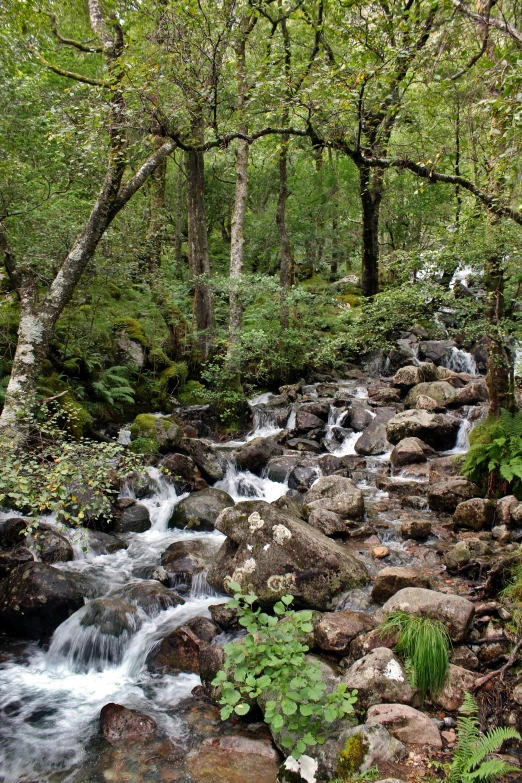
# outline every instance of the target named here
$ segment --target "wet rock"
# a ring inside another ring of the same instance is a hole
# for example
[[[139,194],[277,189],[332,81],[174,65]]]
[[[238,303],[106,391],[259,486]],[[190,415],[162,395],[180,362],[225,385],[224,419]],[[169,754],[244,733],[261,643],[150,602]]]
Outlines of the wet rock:
[[[449,571],[456,571],[466,565],[471,561],[491,553],[491,549],[485,541],[474,538],[460,541],[455,544],[448,550],[444,556],[443,561]]]
[[[208,582],[219,591],[231,594],[226,582],[228,577],[254,592],[263,604],[272,604],[288,593],[294,595],[298,606],[327,610],[333,598],[344,591],[367,583],[368,579],[365,567],[345,549],[301,520],[263,501],[246,501],[224,510],[216,520],[216,528],[227,536],[208,575]]]
[[[441,407],[437,401],[431,397],[423,394],[420,394],[417,398],[415,406],[418,410],[425,410],[431,412],[441,412]]]
[[[430,486],[427,497],[429,507],[433,510],[454,513],[458,505],[463,502],[480,496],[480,491],[478,487],[463,477],[456,476],[437,481]]]
[[[453,516],[453,520],[457,528],[462,528],[474,530],[478,530],[491,529],[495,513],[495,503],[476,497],[469,500],[459,503]]]
[[[299,407],[296,413],[296,422],[295,429],[300,432],[306,432],[317,428],[322,429],[325,423],[321,419],[302,407]]]
[[[183,435],[183,431],[178,420],[175,416],[167,416],[161,417],[150,414],[140,414],[136,418],[130,428],[131,436],[131,440],[133,441],[139,438],[148,438],[157,442],[159,450],[164,453],[174,450],[181,442]]]
[[[175,453],[168,456],[163,460],[162,466],[167,471],[166,476],[169,481],[174,485],[177,493],[182,494],[186,492],[191,492],[201,488],[199,484],[202,480],[201,474],[199,469],[191,457],[184,454]]]
[[[450,352],[452,347],[456,347],[456,343],[452,340],[446,340],[442,341],[436,340],[420,341],[419,348],[420,357],[436,365],[441,364],[446,355]]]
[[[512,522],[511,512],[519,502],[517,498],[513,495],[509,495],[499,499],[496,504],[495,521],[499,524],[504,524],[508,525]]]
[[[224,667],[225,661],[225,654],[223,646],[217,643],[201,647],[199,654],[199,674],[205,694],[214,701],[218,701],[220,697],[221,693],[219,686],[213,686],[212,682],[215,678],[218,672]]]
[[[59,570],[43,563],[29,562],[12,572],[0,585],[0,619],[17,634],[39,639],[51,633],[65,620],[83,605],[83,599],[74,580]]]
[[[238,627],[238,618],[236,608],[229,607],[225,604],[216,604],[208,607],[213,621],[219,625],[224,630],[228,630],[235,627]]]
[[[390,551],[388,547],[382,546],[378,546],[371,549],[371,555],[375,558],[380,560],[385,558],[390,555]]]
[[[155,735],[157,731],[157,724],[150,716],[135,710],[127,708],[121,705],[113,703],[109,703],[102,708],[100,715],[100,730],[106,740],[112,744],[122,741],[141,740],[149,739]]]
[[[316,442],[312,440],[304,438],[292,438],[285,443],[289,448],[295,450],[299,452],[308,452],[317,453],[317,454],[321,452],[321,446]]]
[[[174,527],[204,531],[212,531],[216,520],[223,509],[234,506],[234,500],[224,491],[213,487],[190,494],[175,507],[169,523],[169,527]]]
[[[362,432],[371,424],[374,418],[369,410],[361,405],[354,405],[348,413],[346,423],[354,432]]]
[[[437,450],[448,450],[454,447],[461,421],[453,416],[440,414],[435,414],[422,410],[407,410],[397,414],[388,421],[387,428],[387,437],[391,444],[395,444],[407,437],[416,437]]]
[[[461,645],[453,648],[450,658],[451,663],[459,667],[470,670],[475,670],[479,668],[479,660],[473,651],[467,645]]]
[[[285,456],[273,458],[269,461],[266,472],[267,477],[271,480],[281,483],[285,483],[292,470],[301,463],[302,458],[297,455],[283,455]]]
[[[186,602],[182,598],[157,581],[151,580],[143,580],[126,585],[118,590],[111,593],[112,598],[116,596],[124,600],[136,605],[148,615],[152,617],[169,608],[184,604]]]
[[[442,745],[441,735],[438,729],[428,716],[410,706],[403,704],[378,704],[369,708],[366,718],[366,723],[370,725],[378,724],[384,726],[392,736],[404,743],[423,747],[428,746],[440,749]]]
[[[358,707],[367,707],[385,702],[390,703],[412,703],[414,693],[408,681],[402,665],[391,650],[385,647],[378,647],[353,664],[342,678],[349,690],[358,689]]]
[[[438,696],[432,698],[435,705],[449,711],[454,711],[458,710],[462,703],[466,692],[472,692],[473,687],[479,675],[476,673],[450,663],[448,678],[442,690]]]
[[[43,563],[51,564],[59,562],[66,562],[74,559],[74,553],[71,545],[66,538],[51,530],[40,529],[34,531],[27,536],[27,544],[36,549],[39,558]]]
[[[304,504],[311,510],[318,508],[333,512],[346,519],[360,519],[364,514],[364,499],[361,491],[350,478],[332,475],[319,478],[304,498]]]
[[[0,521],[0,549],[10,549],[24,544],[24,535],[28,524],[24,519],[17,517],[10,517]]]
[[[428,488],[428,484],[414,480],[407,481],[403,480],[398,481],[393,478],[383,474],[378,474],[375,481],[377,488],[401,497],[402,496],[411,496],[422,492],[426,492]],[[426,501],[424,501],[425,506]]]
[[[318,474],[317,468],[314,466],[298,466],[291,471],[288,477],[288,485],[290,489],[305,491],[310,488],[317,478]]]
[[[396,469],[410,464],[423,463],[427,461],[427,455],[434,453],[433,449],[418,438],[414,437],[410,437],[402,440],[394,447],[391,453],[390,460],[392,464]]]
[[[445,457],[440,457],[431,461],[429,467],[429,478],[431,484],[450,477],[460,477],[460,475],[463,459],[462,455],[454,456],[450,455]]]
[[[458,389],[452,402],[448,404],[448,407],[457,407],[477,405],[482,402],[486,402],[489,397],[487,387],[485,381],[473,381],[462,388]]]
[[[366,428],[361,436],[356,442],[354,448],[357,453],[364,456],[378,455],[386,453],[390,447],[387,438],[386,421],[377,416],[372,423]]]
[[[335,472],[342,469],[342,459],[332,454],[325,454],[317,459],[317,465],[323,475],[330,475]]]
[[[108,596],[108,597],[92,599],[85,607],[80,622],[81,626],[85,628],[94,627],[106,636],[119,637],[123,634],[132,634],[141,627],[142,621],[136,606],[123,598],[118,596]]]
[[[406,587],[414,587],[429,588],[429,578],[414,568],[406,567],[393,567],[384,567],[376,576],[371,595],[374,601],[378,603],[384,603],[396,593],[400,590]]]
[[[96,555],[111,554],[119,550],[128,548],[128,543],[119,537],[98,531],[88,531],[88,544]]]
[[[383,605],[383,610],[385,614],[398,610],[403,611],[413,616],[427,616],[435,618],[443,622],[453,642],[458,642],[465,638],[474,616],[474,605],[466,599],[460,596],[438,592],[421,588],[409,587],[399,591]]]
[[[194,576],[208,569],[220,546],[219,541],[200,539],[190,539],[173,543],[161,554],[161,563],[168,573],[186,581],[190,584]]]
[[[432,526],[430,520],[420,519],[409,519],[402,522],[400,529],[401,534],[404,538],[422,541],[427,539],[430,535]]]
[[[239,469],[245,471],[249,471],[257,475],[261,475],[261,473],[271,458],[282,455],[283,451],[282,447],[272,438],[263,438],[259,437],[250,441],[239,450],[234,452],[234,458]]]
[[[182,671],[200,674],[200,665],[199,660],[200,652],[209,644],[218,631],[214,622],[204,618],[196,618],[177,628],[164,637],[157,648],[152,654],[149,660],[149,669],[171,672]]]
[[[116,533],[139,533],[149,530],[151,526],[150,515],[147,507],[130,498],[120,498],[117,503],[117,509],[113,528]]]
[[[340,612],[324,613],[314,630],[315,640],[319,648],[328,652],[334,652],[344,656],[348,653],[351,641],[357,636],[374,628],[375,622],[369,615],[359,612],[349,610]]]
[[[252,738],[238,734],[229,736],[211,737],[204,740],[186,756],[186,766],[193,783],[274,783],[281,762],[281,758],[269,739]]]
[[[332,536],[338,534],[345,533],[347,528],[347,523],[340,515],[322,508],[311,509],[308,518],[308,524],[318,530],[326,536]]]
[[[411,389],[410,390],[405,400],[406,405],[410,407],[416,405],[417,401],[420,396],[426,396],[435,400],[439,406],[444,407],[450,405],[455,399],[457,394],[455,389],[451,384],[443,380],[430,383],[421,383]]]
[[[10,549],[0,550],[0,580],[4,579],[9,576],[10,573],[26,563],[34,561],[33,553],[28,549],[21,546]]]
[[[201,472],[203,476],[209,483],[213,483],[222,479],[225,473],[223,463],[212,442],[208,440],[195,438],[184,438],[181,442],[179,447],[180,451],[190,456]]]

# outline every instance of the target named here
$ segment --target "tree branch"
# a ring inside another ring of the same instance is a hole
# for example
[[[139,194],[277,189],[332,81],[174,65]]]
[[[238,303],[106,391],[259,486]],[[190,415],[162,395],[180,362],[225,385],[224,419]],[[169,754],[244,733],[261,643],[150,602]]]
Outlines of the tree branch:
[[[57,29],[55,14],[49,14],[50,24],[52,32],[60,43],[71,46],[82,52],[91,53],[102,53],[104,49],[100,46],[90,46],[79,41],[62,36]]]
[[[10,280],[14,288],[18,291],[22,283],[22,273],[18,268],[14,254],[11,249],[5,228],[0,221],[0,251],[3,255],[4,265]]]
[[[61,76],[94,86],[108,87],[108,84],[102,80],[85,76],[84,75],[69,71],[53,64],[48,61],[33,47],[29,45],[29,51],[36,56],[37,59],[50,70]]]
[[[482,24],[485,24],[498,30],[510,36],[517,44],[522,49],[522,33],[513,26],[498,17],[487,17],[473,11],[460,0],[453,0],[453,4],[457,10],[459,10],[469,18]]]

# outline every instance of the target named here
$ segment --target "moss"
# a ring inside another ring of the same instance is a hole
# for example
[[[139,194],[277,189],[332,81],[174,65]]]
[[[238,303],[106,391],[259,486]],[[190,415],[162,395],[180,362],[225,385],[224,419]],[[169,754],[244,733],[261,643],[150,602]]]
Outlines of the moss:
[[[155,438],[155,433],[156,417],[151,414],[139,414],[136,418],[130,428],[132,442],[133,441],[139,438]]]
[[[129,318],[119,318],[114,321],[113,327],[114,331],[125,331],[129,338],[141,344],[145,348],[149,347],[150,343],[139,321]]]
[[[129,450],[137,454],[154,454],[158,453],[159,449],[159,445],[158,441],[153,438],[139,437],[132,441],[131,445],[129,446]]]
[[[161,348],[157,347],[153,347],[149,352],[148,360],[150,365],[157,370],[163,370],[171,367],[173,363],[164,352]]]
[[[120,288],[113,282],[109,281],[106,285],[106,291],[113,299],[118,300],[121,298],[122,293]]]
[[[61,407],[67,417],[67,428],[76,439],[83,437],[91,428],[93,423],[93,419],[85,408],[75,398],[72,392],[68,391],[59,401]]]
[[[350,777],[360,769],[364,759],[364,754],[363,737],[359,734],[355,734],[347,739],[344,749],[338,755],[337,774],[341,781],[349,780]]]
[[[176,395],[181,404],[186,405],[195,405],[206,403],[205,388],[200,382],[191,379],[181,386]]]
[[[177,388],[185,383],[188,375],[188,370],[186,364],[182,362],[173,363],[160,374],[159,383],[160,387],[170,393],[174,392]]]

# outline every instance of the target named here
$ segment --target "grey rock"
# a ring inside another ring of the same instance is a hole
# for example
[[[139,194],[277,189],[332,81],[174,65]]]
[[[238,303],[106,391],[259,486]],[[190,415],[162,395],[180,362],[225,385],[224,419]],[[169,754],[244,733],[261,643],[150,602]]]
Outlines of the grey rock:
[[[472,622],[474,614],[474,605],[466,599],[460,596],[438,592],[421,588],[409,587],[399,591],[386,602],[383,607],[383,612],[387,613],[399,610],[416,617],[427,616],[443,621],[453,642],[459,642],[464,639]]]
[[[194,529],[204,531],[210,531],[214,529],[215,522],[222,510],[234,506],[234,501],[225,491],[214,488],[209,488],[191,494],[175,507],[169,522],[169,527],[176,527],[186,529]]]

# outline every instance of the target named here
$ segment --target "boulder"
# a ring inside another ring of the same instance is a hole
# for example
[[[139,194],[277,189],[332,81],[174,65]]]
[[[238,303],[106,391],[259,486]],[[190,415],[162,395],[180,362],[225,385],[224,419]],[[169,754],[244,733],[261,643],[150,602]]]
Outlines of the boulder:
[[[450,663],[448,677],[442,690],[433,700],[435,705],[449,711],[456,711],[461,706],[466,692],[471,692],[479,676],[478,673],[470,671],[461,667]]]
[[[357,636],[374,628],[376,622],[368,615],[361,612],[347,610],[347,611],[324,613],[314,630],[315,640],[319,648],[328,652],[334,652],[344,656],[348,653],[351,641]]]
[[[522,503],[519,503],[511,508],[511,521],[513,526],[517,528],[522,527]]]
[[[451,663],[462,668],[470,670],[475,670],[479,668],[479,660],[473,651],[467,645],[461,645],[453,648],[450,658]]]
[[[172,631],[164,637],[152,654],[149,661],[149,668],[169,672],[181,671],[186,672],[200,673],[199,654],[209,644],[217,633],[217,627],[211,620],[204,618],[195,618]]]
[[[400,402],[400,392],[398,389],[379,383],[378,384],[374,384],[368,387],[368,395],[373,404],[378,404],[387,405]]]
[[[82,628],[96,628],[103,636],[117,638],[125,634],[129,636],[135,633],[141,626],[143,621],[136,605],[117,595],[111,595],[101,598],[95,598],[83,607],[80,617],[80,624]],[[97,645],[97,654],[103,654],[104,640],[98,640]],[[96,644],[91,641],[92,645]]]
[[[326,536],[332,536],[338,534],[345,533],[347,529],[347,523],[340,515],[322,508],[315,508],[310,511],[307,522],[313,527],[318,530]]]
[[[418,396],[415,407],[419,410],[424,410],[432,412],[437,412],[441,410],[441,407],[437,401],[431,397],[422,394]]]
[[[429,340],[427,341],[421,341],[419,345],[419,355],[425,360],[431,362],[436,365],[440,365],[445,357],[451,350],[452,347],[456,347],[456,343],[452,340],[446,340],[442,341],[438,340]]]
[[[437,450],[448,450],[454,447],[461,422],[458,418],[448,415],[430,413],[424,410],[408,410],[397,414],[387,422],[387,437],[390,443],[395,444],[407,437],[416,437],[425,442]]]
[[[512,520],[511,515],[512,510],[518,505],[519,501],[513,494],[499,499],[496,504],[495,521],[499,524],[505,524],[509,526]]]
[[[439,730],[431,719],[426,715],[410,706],[403,704],[378,704],[369,708],[366,718],[366,723],[371,726],[376,724],[384,726],[392,736],[406,744],[424,747],[427,746],[442,749],[442,740]]]
[[[297,490],[304,493],[308,488],[309,489],[317,478],[318,474],[317,466],[296,466],[290,473],[288,477],[288,483],[289,489]]]
[[[391,380],[391,385],[402,390],[406,390],[417,385],[425,380],[419,366],[411,365],[407,365],[398,370]]]
[[[152,414],[140,414],[136,418],[130,428],[131,436],[131,440],[133,441],[139,438],[148,438],[156,443],[159,450],[164,453],[172,452],[180,443],[183,436],[183,431],[178,420],[175,416],[156,416]]]
[[[345,591],[367,583],[368,577],[365,566],[345,549],[300,519],[264,501],[246,501],[224,510],[216,521],[216,528],[227,536],[208,575],[208,581],[219,592],[234,593],[227,585],[230,578],[256,594],[262,604],[272,604],[288,593],[295,595],[296,605],[324,610],[328,609],[334,597]]]
[[[118,597],[137,606],[147,615],[153,617],[169,608],[178,606],[186,603],[182,598],[157,581],[153,580],[142,580],[137,582],[133,582],[111,593],[110,597]]]
[[[150,515],[146,506],[130,498],[120,498],[117,502],[117,506],[118,510],[115,516],[115,520],[113,528],[115,533],[140,533],[149,530],[151,526]]]
[[[396,469],[410,464],[423,463],[427,461],[427,455],[434,453],[430,447],[417,437],[408,437],[398,442],[394,447],[391,453],[390,460],[392,464]]]
[[[322,429],[324,426],[324,422],[317,416],[301,407],[296,411],[296,420],[295,429],[300,432],[307,432],[316,429]]]
[[[281,759],[269,738],[259,738],[236,734],[230,735],[206,738],[186,756],[186,765],[192,783],[275,783],[276,777]]]
[[[235,451],[233,456],[239,469],[245,471],[249,471],[257,475],[261,475],[261,473],[271,458],[282,455],[283,451],[282,447],[272,438],[265,438],[259,437],[250,441],[239,450]]]
[[[460,474],[463,460],[462,455],[453,456],[452,454],[444,457],[440,457],[431,461],[429,467],[429,479],[430,483],[435,483],[443,479],[456,476],[461,478]]]
[[[318,508],[333,512],[345,519],[360,519],[364,514],[364,500],[362,492],[351,479],[335,475],[320,477],[304,497],[304,504],[311,510]]]
[[[223,463],[212,442],[208,440],[196,438],[183,438],[178,449],[190,457],[197,466],[205,479],[211,483],[221,480],[225,474]]]
[[[26,520],[18,517],[8,517],[9,518],[0,521],[0,549],[10,549],[24,544],[24,535],[28,524]]]
[[[420,572],[413,568],[407,567],[384,567],[376,576],[371,595],[374,601],[378,603],[384,603],[396,593],[406,587],[412,587],[429,588],[429,578]]]
[[[161,563],[168,573],[174,576],[174,583],[179,580],[187,582],[189,588],[194,576],[208,569],[220,546],[219,542],[215,540],[197,539],[174,541],[161,555]]]
[[[428,505],[432,510],[453,513],[459,504],[463,502],[477,497],[481,494],[479,488],[474,484],[463,477],[456,476],[437,481],[430,485],[427,497]]]
[[[472,561],[476,561],[488,554],[492,554],[488,543],[477,538],[467,538],[466,540],[460,541],[455,544],[448,550],[444,556],[443,561],[448,571],[457,571]]]
[[[19,546],[12,549],[4,549],[0,550],[0,581],[8,577],[10,573],[26,563],[34,561],[33,553],[28,549],[21,546]]]
[[[368,456],[384,454],[389,450],[390,446],[387,439],[386,423],[377,417],[364,431],[355,444],[354,448],[357,454]]]
[[[462,528],[479,531],[477,530],[491,529],[495,514],[495,505],[493,502],[479,498],[474,498],[460,503],[457,506],[453,516],[453,520],[457,528]]]
[[[178,494],[195,491],[203,488],[200,484],[203,480],[199,469],[191,457],[184,454],[175,453],[168,456],[163,460],[162,465],[167,472],[166,477],[169,482],[173,483]]]
[[[486,402],[489,398],[487,387],[485,381],[473,381],[467,384],[463,387],[456,390],[455,396],[451,403],[448,403],[448,407],[454,407],[471,406]]]
[[[412,407],[416,404],[419,397],[424,396],[432,398],[437,402],[439,406],[444,407],[450,404],[455,400],[456,394],[456,390],[451,384],[443,380],[427,383],[421,383],[410,389],[405,400],[406,405]]]
[[[358,707],[366,708],[383,702],[394,703],[411,703],[415,695],[409,683],[402,665],[391,650],[385,647],[377,647],[371,652],[355,662],[347,671],[341,680],[346,683],[348,690],[358,689]]]
[[[361,405],[353,405],[344,422],[346,426],[349,426],[354,432],[362,432],[371,424],[374,418],[368,409]]]
[[[270,480],[282,483],[286,482],[292,470],[303,462],[303,458],[298,455],[283,455],[285,456],[272,458],[267,465],[266,475]]]
[[[119,537],[98,531],[86,531],[88,535],[88,545],[96,555],[111,554],[119,550],[128,548],[128,543]]]
[[[40,560],[45,563],[50,564],[61,562],[66,562],[74,559],[74,553],[71,545],[67,539],[63,536],[50,529],[37,529],[27,536],[27,544],[36,549]]]
[[[10,574],[0,585],[0,619],[16,633],[36,639],[49,635],[65,620],[83,605],[83,599],[74,580],[61,571],[43,563],[29,562]]]
[[[234,506],[234,502],[230,495],[223,490],[213,488],[209,488],[191,494],[175,506],[168,526],[186,529],[193,529],[203,531],[210,531],[214,529],[214,524],[220,513],[226,508]]]
[[[408,519],[403,521],[400,527],[401,535],[406,539],[420,540],[421,541],[427,539],[431,533],[432,525],[430,521],[425,519]]]
[[[135,710],[127,708],[121,705],[113,703],[109,703],[102,708],[100,715],[100,729],[103,736],[110,744],[122,741],[132,741],[149,739],[157,733],[157,724],[150,716]]]
[[[460,642],[465,638],[474,616],[474,605],[465,598],[452,594],[440,593],[433,590],[413,587],[408,587],[400,590],[384,604],[383,609],[384,614],[399,610],[403,611],[412,616],[428,616],[442,621],[446,627],[452,642]]]

